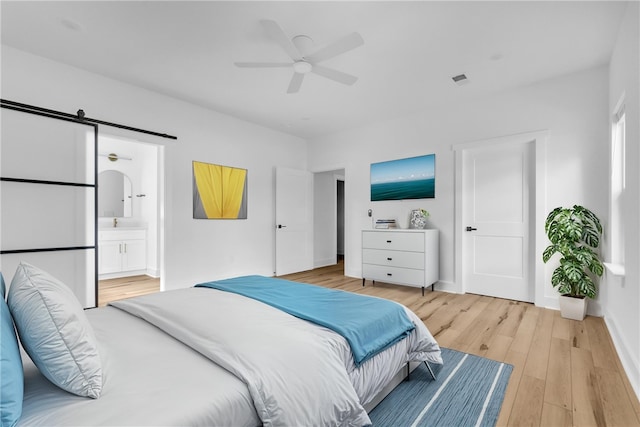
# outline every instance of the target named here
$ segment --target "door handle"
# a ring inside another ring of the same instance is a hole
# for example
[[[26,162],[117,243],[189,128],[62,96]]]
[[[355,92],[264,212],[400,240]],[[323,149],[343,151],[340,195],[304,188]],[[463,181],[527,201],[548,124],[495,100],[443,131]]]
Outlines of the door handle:
[[[474,231],[475,231],[478,229],[470,226],[467,226],[466,229],[467,232]]]
[[[286,228],[286,226],[284,225],[278,224],[277,228],[279,229],[284,228]]]

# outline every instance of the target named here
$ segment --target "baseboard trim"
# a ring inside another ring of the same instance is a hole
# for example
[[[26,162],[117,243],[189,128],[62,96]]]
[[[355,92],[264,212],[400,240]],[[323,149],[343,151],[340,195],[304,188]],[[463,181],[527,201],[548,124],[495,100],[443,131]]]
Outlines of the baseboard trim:
[[[461,294],[462,293],[459,288],[454,282],[446,281],[439,280],[439,281],[435,283],[434,290],[451,293],[457,294]]]
[[[153,278],[159,278],[160,276],[160,271],[157,269],[150,269],[148,268],[145,274]]]
[[[142,275],[148,275],[147,270],[137,270],[133,271],[119,272],[114,273],[100,274],[99,276],[99,280],[104,280],[118,278],[135,276]]]
[[[317,268],[325,267],[329,266],[336,265],[336,258],[325,258],[327,259],[319,260],[314,260],[314,269]]]

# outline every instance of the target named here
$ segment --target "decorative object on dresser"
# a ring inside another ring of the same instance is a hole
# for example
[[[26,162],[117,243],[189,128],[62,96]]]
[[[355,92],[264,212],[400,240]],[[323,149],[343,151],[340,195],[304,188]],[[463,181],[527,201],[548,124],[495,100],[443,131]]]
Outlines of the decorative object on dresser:
[[[375,223],[375,228],[378,229],[382,229],[397,228],[397,224],[395,219],[377,219]]]
[[[410,214],[410,224],[409,228],[414,229],[426,229],[426,218],[430,215],[428,211],[424,209],[413,209]]]
[[[367,278],[371,279],[375,285],[376,280],[382,282],[422,288],[423,296],[425,286],[433,286],[439,278],[439,231],[434,229],[420,230],[398,229],[394,230],[362,230],[362,267],[363,287]]]

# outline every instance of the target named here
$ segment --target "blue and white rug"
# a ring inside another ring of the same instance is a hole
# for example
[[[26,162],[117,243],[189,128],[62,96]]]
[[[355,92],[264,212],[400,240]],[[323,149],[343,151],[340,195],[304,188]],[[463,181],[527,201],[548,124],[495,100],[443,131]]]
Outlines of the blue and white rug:
[[[410,381],[404,381],[369,414],[374,427],[403,426],[495,426],[504,397],[505,392],[513,367],[507,364],[449,349],[441,348],[444,364],[440,370],[436,372],[437,380],[432,379],[424,363],[411,373]]]

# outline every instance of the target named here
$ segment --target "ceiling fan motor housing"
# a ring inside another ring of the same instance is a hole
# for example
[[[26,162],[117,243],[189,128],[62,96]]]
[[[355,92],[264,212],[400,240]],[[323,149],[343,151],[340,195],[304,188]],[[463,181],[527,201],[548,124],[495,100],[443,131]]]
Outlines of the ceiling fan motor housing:
[[[299,61],[297,61],[293,64],[293,68],[296,73],[305,74],[311,71],[312,69],[312,64],[303,60]]]

